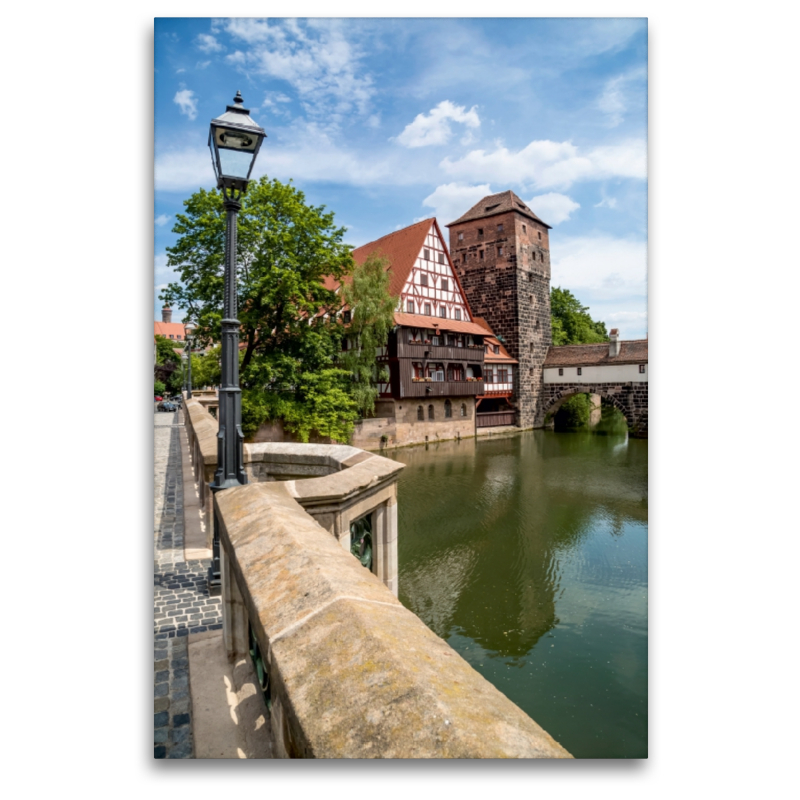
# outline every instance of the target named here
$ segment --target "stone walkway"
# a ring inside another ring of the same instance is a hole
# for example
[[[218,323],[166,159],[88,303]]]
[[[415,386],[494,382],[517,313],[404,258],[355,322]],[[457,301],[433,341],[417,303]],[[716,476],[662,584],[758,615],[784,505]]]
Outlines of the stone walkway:
[[[189,663],[187,645],[188,634],[220,629],[222,625],[221,599],[208,597],[206,577],[211,560],[186,560],[184,556],[184,520],[180,433],[181,428],[180,413],[154,413],[154,494],[155,498],[154,531],[154,758],[193,758],[192,714],[189,690]]]

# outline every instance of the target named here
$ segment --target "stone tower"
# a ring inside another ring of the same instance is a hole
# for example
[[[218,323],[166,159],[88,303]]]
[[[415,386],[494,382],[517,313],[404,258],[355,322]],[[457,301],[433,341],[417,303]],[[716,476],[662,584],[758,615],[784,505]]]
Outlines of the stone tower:
[[[510,354],[520,362],[514,380],[521,427],[541,427],[544,423],[541,402],[543,379],[543,365],[551,340],[549,225],[540,220],[511,190],[485,197],[457,220],[449,224],[451,256],[472,311],[487,321],[494,332],[502,337]]]

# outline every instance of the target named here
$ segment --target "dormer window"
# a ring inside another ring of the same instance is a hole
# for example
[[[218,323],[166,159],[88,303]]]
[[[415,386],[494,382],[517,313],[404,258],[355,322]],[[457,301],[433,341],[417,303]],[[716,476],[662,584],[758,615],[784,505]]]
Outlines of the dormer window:
[[[494,354],[499,354],[500,350],[499,345],[493,345],[493,350]]]

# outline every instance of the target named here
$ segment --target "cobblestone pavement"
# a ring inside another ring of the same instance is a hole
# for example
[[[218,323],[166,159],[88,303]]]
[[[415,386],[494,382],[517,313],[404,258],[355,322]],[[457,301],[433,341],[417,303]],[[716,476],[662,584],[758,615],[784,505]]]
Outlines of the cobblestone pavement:
[[[179,413],[154,413],[154,494],[155,498],[154,531],[154,758],[191,758],[193,751],[187,637],[190,633],[222,628],[220,598],[209,598],[206,577],[211,560],[185,560],[183,546],[184,529],[183,486]]]

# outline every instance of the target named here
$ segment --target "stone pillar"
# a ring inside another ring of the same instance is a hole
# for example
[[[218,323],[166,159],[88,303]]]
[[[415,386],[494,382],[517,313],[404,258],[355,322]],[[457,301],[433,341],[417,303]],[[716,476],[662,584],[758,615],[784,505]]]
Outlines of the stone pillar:
[[[397,542],[398,527],[397,518],[397,505],[396,496],[379,507],[374,511],[375,532],[375,545],[376,573],[378,577],[394,595],[398,597],[398,581]]]
[[[234,574],[230,567],[230,563],[224,546],[220,546],[220,565],[222,585],[223,623],[223,636],[225,649],[229,659],[234,661],[243,656],[247,655],[249,651],[248,618],[241,593]]]
[[[598,394],[589,394],[589,398],[592,405],[589,420],[589,427],[592,428],[596,427],[599,423],[601,419],[601,396]]]

